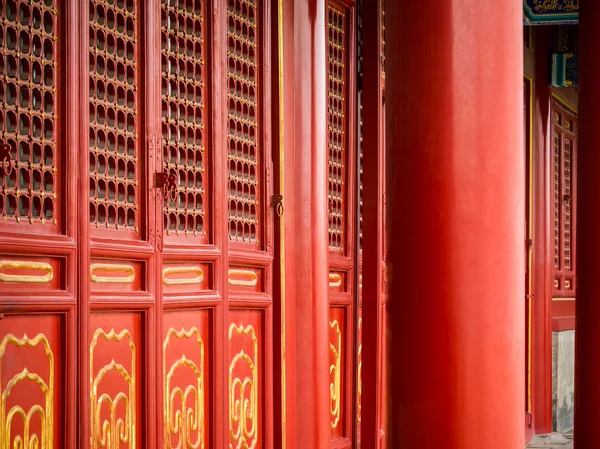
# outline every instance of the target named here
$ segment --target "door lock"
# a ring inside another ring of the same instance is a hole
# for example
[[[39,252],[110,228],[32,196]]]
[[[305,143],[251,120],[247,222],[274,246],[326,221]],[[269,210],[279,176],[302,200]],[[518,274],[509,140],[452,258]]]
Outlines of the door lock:
[[[166,170],[163,172],[156,172],[156,189],[163,189],[164,199],[170,199],[175,202],[177,196],[177,177],[175,173],[171,173]]]
[[[272,197],[272,203],[275,210],[278,216],[281,217],[284,213],[283,196],[279,194],[274,194]]]
[[[2,173],[6,176],[9,176],[12,172],[13,168],[11,150],[11,145],[4,143],[0,143],[0,173]]]

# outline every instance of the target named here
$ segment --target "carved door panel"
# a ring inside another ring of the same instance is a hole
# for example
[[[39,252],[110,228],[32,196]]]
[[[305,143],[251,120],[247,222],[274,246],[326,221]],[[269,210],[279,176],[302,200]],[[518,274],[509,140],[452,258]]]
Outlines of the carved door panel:
[[[76,284],[75,280],[76,234],[74,191],[75,186],[73,96],[58,94],[64,86],[76,79],[69,39],[76,25],[66,13],[66,2],[52,1],[38,2],[0,1],[0,190],[0,447],[36,447],[51,448],[74,447],[75,428],[65,426],[75,420],[75,382]]]
[[[357,418],[354,414],[355,388],[354,362],[357,355],[355,339],[356,323],[355,311],[356,269],[355,265],[357,240],[355,234],[358,204],[356,190],[356,120],[355,54],[355,3],[330,0],[327,4],[326,19],[328,95],[328,130],[329,236],[329,304],[330,394],[331,441],[333,447],[352,447],[354,426]]]
[[[203,0],[183,3],[170,0],[161,0],[161,57],[162,169],[175,180],[175,186],[165,192],[163,201],[160,278],[162,305],[160,355],[163,364],[161,378],[165,414],[162,435],[166,448],[177,447],[185,441],[204,447],[272,447],[272,340],[273,214],[271,206],[272,174],[270,139],[268,50],[269,34],[267,1],[228,0],[219,8]]]
[[[554,162],[553,179],[553,218],[554,252],[553,264],[554,270],[553,297],[575,298],[576,280],[575,254],[576,184],[577,116],[554,99],[553,104],[553,158]]]
[[[151,50],[158,27],[152,22],[154,4],[138,0],[92,0],[82,4],[81,49],[81,124],[80,185],[88,188],[80,188],[80,338],[80,399],[87,422],[81,444],[89,443],[91,448],[133,448],[156,446],[155,365],[156,264],[154,195],[150,195],[156,140],[153,118],[155,94],[149,81],[154,78],[158,60]]]

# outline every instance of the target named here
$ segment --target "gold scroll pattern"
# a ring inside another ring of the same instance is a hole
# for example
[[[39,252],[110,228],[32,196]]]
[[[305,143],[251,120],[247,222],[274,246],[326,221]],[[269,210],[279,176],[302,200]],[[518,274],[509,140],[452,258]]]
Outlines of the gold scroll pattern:
[[[164,392],[165,440],[167,449],[203,449],[205,445],[204,412],[204,343],[197,327],[193,327],[186,332],[183,328],[178,332],[170,328],[163,344],[163,373],[165,381]],[[166,352],[172,338],[192,340],[197,343],[198,357],[195,361],[187,358],[185,354],[172,364],[168,372],[166,368]],[[172,386],[174,373],[187,368],[192,371],[196,379],[194,383],[187,386],[184,391],[180,386]],[[179,440],[177,445],[172,444],[171,436],[178,436]],[[181,408],[177,410],[176,403],[177,398],[181,401]],[[188,398],[192,399],[193,407],[188,406]]]
[[[113,328],[108,334],[102,329],[96,329],[90,346],[91,430],[91,449],[101,448],[116,449],[124,446],[130,449],[136,449],[135,433],[135,346],[130,332],[126,328],[117,334]],[[99,373],[94,377],[94,351],[100,338],[106,341],[122,342],[125,338],[128,342],[128,346],[131,351],[131,366],[129,371],[121,364],[117,363],[114,359],[97,372]],[[107,392],[98,396],[99,386],[110,371],[117,372],[128,385],[128,392],[120,392],[112,398]],[[101,413],[104,407],[108,408],[109,418],[101,421]],[[118,418],[117,414],[120,404],[124,410],[124,416]]]
[[[558,0],[535,0],[534,2],[536,11],[551,11],[555,10],[558,6]]]
[[[252,354],[247,354],[243,349],[233,357],[229,369],[229,422],[230,440],[229,449],[253,449],[257,447],[258,438],[258,344],[255,329],[250,325],[246,326],[231,324],[228,336],[231,343],[234,333],[246,339],[250,338],[252,342]],[[234,376],[237,367],[245,366],[251,372],[251,376],[246,376],[242,379]]]
[[[25,335],[20,340],[11,334],[5,336],[0,345],[0,387],[1,391],[0,412],[0,447],[8,449],[53,449],[53,404],[54,382],[54,356],[47,338],[41,333],[31,340]],[[26,368],[14,377],[7,383],[6,388],[2,389],[2,373],[1,366],[5,355],[6,349],[9,344],[19,347],[25,347],[33,348],[42,343],[44,347],[49,367],[49,373],[47,383],[40,375],[31,372]],[[20,405],[15,405],[7,412],[7,402],[13,388],[21,382],[31,382],[39,387],[45,398],[45,404],[35,404],[26,412]],[[23,424],[23,434],[14,436],[11,433],[14,418],[22,420]],[[37,415],[41,424],[41,435],[32,432],[31,427],[32,421]]]
[[[362,328],[362,318],[359,318],[358,325],[359,334],[361,335],[361,339],[358,348],[358,356],[357,354],[358,362],[357,385],[357,422],[361,423],[362,399],[362,332],[361,334]]]
[[[329,322],[330,329],[335,329],[336,332],[337,342],[332,343],[330,341],[330,349],[336,362],[330,365],[330,404],[331,424],[331,428],[335,429],[339,423],[340,417],[341,384],[341,356],[342,346],[340,326],[337,320]]]

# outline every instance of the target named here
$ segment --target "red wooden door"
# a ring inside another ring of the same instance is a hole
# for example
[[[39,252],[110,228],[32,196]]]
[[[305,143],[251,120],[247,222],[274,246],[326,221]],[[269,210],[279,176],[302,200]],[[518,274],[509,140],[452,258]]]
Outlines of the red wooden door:
[[[0,26],[0,131],[2,167],[0,171],[0,383],[0,446],[100,447],[273,447],[272,414],[273,213],[271,208],[272,172],[270,141],[270,3],[228,0],[224,8],[221,2],[164,0],[27,1],[0,1],[4,21]]]
[[[0,447],[64,447],[74,441],[75,427],[66,425],[75,421],[76,303],[76,224],[74,220],[76,167],[72,162],[76,157],[76,132],[74,124],[77,113],[72,93],[66,94],[62,88],[77,79],[70,40],[75,30],[74,18],[62,14],[67,5],[55,1],[35,2],[2,0],[0,7],[0,134]]]
[[[185,3],[163,0],[161,4],[162,153],[164,173],[175,176],[177,185],[163,201],[162,257],[159,280],[162,299],[161,330],[162,385],[165,414],[163,423],[165,447],[177,447],[187,441],[200,442],[200,447],[272,447],[272,307],[273,215],[270,203],[272,176],[268,82],[271,75],[267,69],[270,53],[266,51],[270,29],[268,3],[227,0],[225,9],[199,1]],[[177,416],[190,416],[188,421]]]
[[[328,89],[329,213],[329,315],[330,381],[330,407],[332,447],[353,447],[353,433],[357,419],[354,405],[357,401],[354,365],[357,351],[355,339],[357,327],[355,312],[357,305],[355,297],[358,286],[356,280],[357,261],[356,216],[358,208],[356,165],[358,161],[356,155],[356,95],[355,75],[356,68],[355,33],[355,3],[330,0],[327,4],[327,65]]]

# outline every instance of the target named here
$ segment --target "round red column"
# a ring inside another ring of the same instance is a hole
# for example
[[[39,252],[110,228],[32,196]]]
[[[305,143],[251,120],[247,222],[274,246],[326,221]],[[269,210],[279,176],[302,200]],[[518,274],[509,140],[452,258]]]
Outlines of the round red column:
[[[575,394],[575,449],[586,449],[598,446],[598,433],[600,393],[600,267],[598,260],[600,253],[600,135],[597,130],[600,119],[600,57],[600,3],[593,1],[586,1],[581,3],[579,30],[579,77],[580,81],[579,114],[578,186],[577,255],[576,325]]]
[[[285,234],[286,280],[288,286],[294,333],[287,347],[287,363],[294,377],[288,381],[292,392],[294,409],[289,417],[294,427],[285,436],[286,449],[316,448],[330,448],[329,375],[328,297],[327,160],[326,134],[327,130],[325,0],[285,0],[283,29],[285,49],[283,56],[284,68],[286,146],[284,163],[286,192],[284,196],[286,223]]]
[[[386,36],[386,123],[389,237],[390,315],[389,319],[391,378],[390,448],[401,449],[480,449],[484,448],[523,449],[525,432],[525,265],[525,150],[523,146],[523,100],[522,1],[483,2],[478,0],[421,1],[395,0],[386,3]]]

